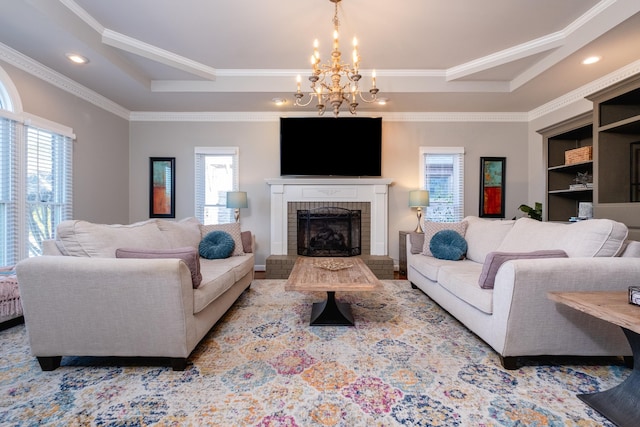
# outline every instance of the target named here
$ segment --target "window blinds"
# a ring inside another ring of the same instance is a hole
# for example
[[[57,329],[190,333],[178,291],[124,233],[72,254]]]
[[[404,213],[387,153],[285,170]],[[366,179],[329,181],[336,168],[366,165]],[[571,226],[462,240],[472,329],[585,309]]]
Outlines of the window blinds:
[[[460,147],[421,147],[421,154],[422,188],[429,190],[430,196],[429,205],[426,209],[425,220],[440,222],[460,222],[464,217],[464,149]]]
[[[214,224],[234,222],[234,210],[226,207],[226,192],[231,191],[236,191],[239,187],[238,156],[238,147],[195,147],[195,215],[202,224]]]
[[[18,175],[13,172],[17,170],[17,142],[16,121],[0,116],[0,265],[14,265],[17,261],[17,244],[18,240],[17,213],[17,193]]]
[[[72,217],[72,141],[70,137],[58,134],[31,126],[26,126],[26,188],[25,217],[28,256],[41,255],[41,244],[43,240],[54,238],[55,230],[57,224]]]

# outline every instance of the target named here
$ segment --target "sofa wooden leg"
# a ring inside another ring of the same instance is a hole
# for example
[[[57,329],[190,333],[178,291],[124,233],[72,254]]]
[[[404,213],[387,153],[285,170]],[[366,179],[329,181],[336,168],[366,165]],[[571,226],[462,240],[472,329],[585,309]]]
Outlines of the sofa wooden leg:
[[[411,288],[414,289],[418,289],[418,288],[412,281],[411,283]]]
[[[56,369],[60,366],[62,357],[60,356],[53,356],[51,357],[37,357],[37,359],[43,371],[52,371]]]
[[[170,359],[171,363],[171,366],[174,371],[183,371],[186,369],[187,363],[187,358],[172,358]]]
[[[500,358],[501,364],[504,369],[510,370],[514,370],[518,369],[518,358],[516,357],[506,357],[500,356]]]
[[[634,360],[633,356],[623,356],[624,365],[629,368],[632,369],[634,368]]]

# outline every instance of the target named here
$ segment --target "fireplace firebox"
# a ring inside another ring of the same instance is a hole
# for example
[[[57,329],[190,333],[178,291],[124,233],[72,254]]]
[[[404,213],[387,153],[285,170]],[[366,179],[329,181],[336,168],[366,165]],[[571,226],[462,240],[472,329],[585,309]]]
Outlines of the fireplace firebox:
[[[352,210],[336,207],[322,207],[313,209],[297,211],[297,255],[321,257],[344,257],[361,255],[361,210]]]

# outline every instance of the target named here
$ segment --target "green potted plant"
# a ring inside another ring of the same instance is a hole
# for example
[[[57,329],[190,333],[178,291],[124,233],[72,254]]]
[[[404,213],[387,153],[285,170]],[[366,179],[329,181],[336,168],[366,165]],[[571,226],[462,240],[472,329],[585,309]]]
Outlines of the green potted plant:
[[[536,202],[533,208],[529,206],[524,204],[520,205],[518,209],[525,213],[526,214],[531,218],[535,220],[542,221],[542,203]]]

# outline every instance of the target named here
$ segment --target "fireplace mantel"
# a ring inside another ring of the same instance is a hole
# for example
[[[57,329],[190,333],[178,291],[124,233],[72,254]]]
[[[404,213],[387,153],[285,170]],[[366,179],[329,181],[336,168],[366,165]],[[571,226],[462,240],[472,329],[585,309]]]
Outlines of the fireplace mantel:
[[[292,202],[369,202],[371,206],[371,255],[388,255],[388,188],[393,180],[384,178],[275,178],[265,180],[270,187],[271,203],[271,255],[287,255],[287,203]]]

